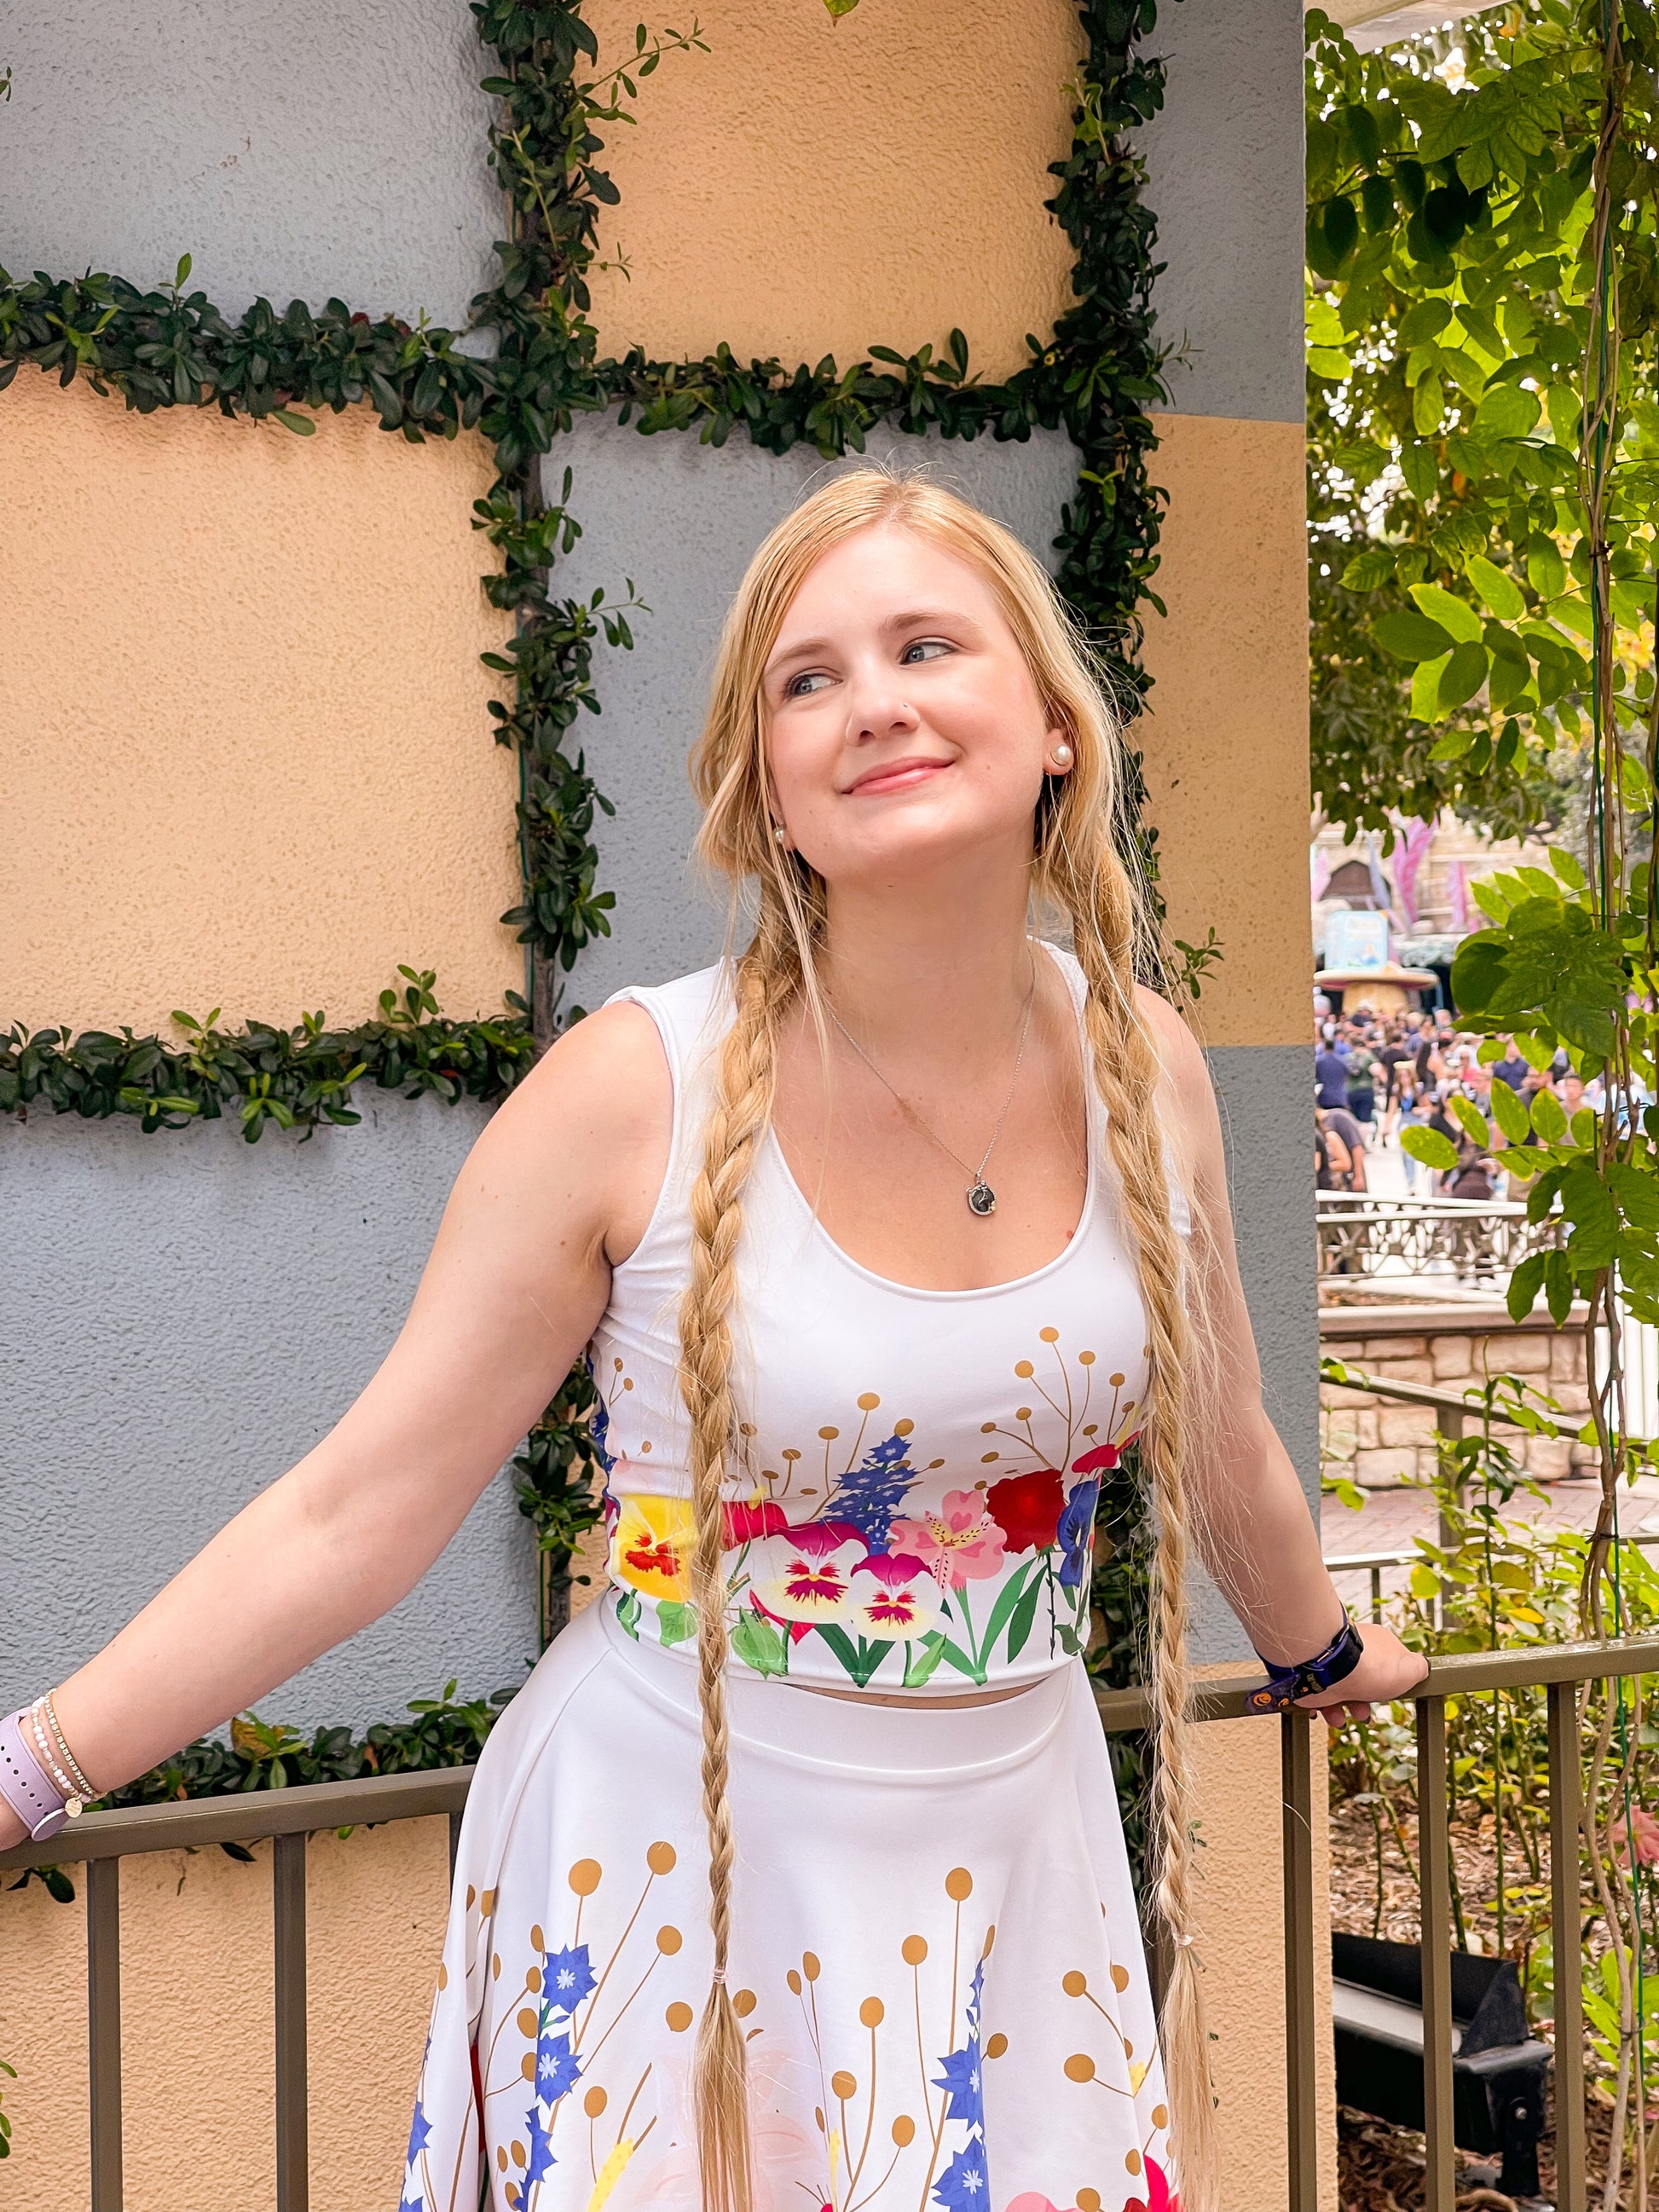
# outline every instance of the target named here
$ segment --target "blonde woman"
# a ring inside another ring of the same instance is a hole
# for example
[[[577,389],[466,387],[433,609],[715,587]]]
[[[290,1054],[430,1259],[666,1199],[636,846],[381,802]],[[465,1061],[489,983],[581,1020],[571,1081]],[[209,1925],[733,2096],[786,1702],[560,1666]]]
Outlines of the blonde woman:
[[[678,2205],[723,2212],[1030,2212],[1219,2211],[1200,1990],[1182,1680],[1190,1529],[1272,1669],[1273,1693],[1362,1711],[1421,1672],[1387,1631],[1346,1622],[1287,1459],[1265,1416],[1228,1224],[1221,1143],[1202,1058],[1168,1005],[1135,981],[1149,947],[1112,830],[1117,743],[1108,708],[1041,568],[1004,530],[941,489],[865,470],[817,491],[759,549],[730,615],[695,769],[704,860],[753,900],[753,934],[740,957],[659,988],[628,990],[566,1035],[492,1121],[458,1184],[408,1323],[379,1375],[325,1442],[234,1521],[101,1656],[0,1734],[0,1784],[14,1807],[116,1784],[238,1709],[398,1600],[431,1562],[584,1345],[602,1398],[612,1585],[540,1662],[488,1745],[469,1807],[401,2199],[406,2212],[578,2212]],[[1158,1526],[1149,1660],[1158,1717],[1156,1902],[1173,1956],[1158,2043],[1111,1775],[1084,1669],[1095,1498],[1133,1441]]]

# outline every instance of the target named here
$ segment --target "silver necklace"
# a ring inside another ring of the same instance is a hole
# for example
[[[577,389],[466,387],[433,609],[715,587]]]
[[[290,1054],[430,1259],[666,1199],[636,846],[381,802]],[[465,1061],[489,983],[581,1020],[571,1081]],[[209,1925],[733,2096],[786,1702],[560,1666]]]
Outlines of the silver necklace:
[[[990,1139],[976,1170],[965,1161],[930,1127],[910,1103],[899,1093],[843,1024],[833,1006],[829,1007],[830,1017],[844,1037],[895,1099],[907,1116],[971,1177],[964,1195],[970,1212],[979,1218],[988,1218],[996,1210],[996,1194],[985,1179],[984,1169],[1000,1137],[1012,1102],[1033,1011],[1036,971],[1034,959],[1008,1094]]]

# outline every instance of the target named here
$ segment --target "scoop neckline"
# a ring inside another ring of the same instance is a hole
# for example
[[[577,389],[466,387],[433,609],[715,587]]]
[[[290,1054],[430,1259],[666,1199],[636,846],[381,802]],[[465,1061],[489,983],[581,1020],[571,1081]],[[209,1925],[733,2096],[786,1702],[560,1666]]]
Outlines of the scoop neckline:
[[[769,1121],[763,1146],[790,1197],[807,1218],[809,1229],[841,1265],[877,1288],[902,1297],[946,1303],[970,1301],[1003,1295],[1042,1282],[1075,1255],[1092,1223],[1097,1202],[1099,1175],[1098,1116],[1105,1110],[1087,1076],[1087,1037],[1080,1003],[1060,950],[1042,938],[1031,939],[1052,958],[1073,1006],[1085,1073],[1086,1176],[1083,1204],[1076,1226],[1060,1250],[1033,1271],[996,1284],[959,1289],[939,1289],[908,1284],[880,1273],[858,1261],[830,1234],[802,1191],[782,1151],[775,1127]]]

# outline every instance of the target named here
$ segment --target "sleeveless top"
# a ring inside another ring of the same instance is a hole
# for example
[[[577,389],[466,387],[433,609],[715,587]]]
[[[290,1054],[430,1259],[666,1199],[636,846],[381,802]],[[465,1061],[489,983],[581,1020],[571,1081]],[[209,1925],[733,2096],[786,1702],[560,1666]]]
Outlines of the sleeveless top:
[[[1102,1479],[1137,1432],[1147,1373],[1144,1316],[1133,1255],[1122,1233],[1103,1105],[1089,1083],[1087,1190],[1079,1225],[1061,1254],[1030,1273],[994,1287],[945,1291],[908,1286],[872,1273],[836,1246],[817,1219],[769,1128],[744,1192],[733,1314],[733,1391],[739,1418],[724,1488],[732,1663],[762,1674],[849,1687],[945,1692],[1031,1681],[1076,1659],[1089,1637],[1092,1527]],[[635,1253],[614,1270],[609,1304],[587,1351],[599,1403],[593,1431],[605,1472],[611,1603],[624,1630],[694,1658],[688,1420],[679,1388],[678,1302],[690,1278],[690,1206],[721,1046],[733,1014],[730,969],[723,963],[659,988],[628,988],[607,1000],[641,1005],[658,1025],[673,1079],[671,1157],[654,1211]],[[1085,980],[1073,956],[1045,946],[1061,968],[1082,1023]],[[1188,1225],[1184,1197],[1170,1176],[1177,1227]]]

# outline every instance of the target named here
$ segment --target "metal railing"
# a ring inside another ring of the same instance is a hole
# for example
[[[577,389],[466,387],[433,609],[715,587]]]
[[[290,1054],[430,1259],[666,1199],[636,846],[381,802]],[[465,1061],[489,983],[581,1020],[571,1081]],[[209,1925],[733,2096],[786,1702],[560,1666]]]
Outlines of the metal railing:
[[[308,2212],[306,1952],[307,1836],[342,1826],[447,1814],[451,1824],[450,1865],[473,1769],[465,1767],[84,1815],[75,1826],[74,1861],[86,1863],[92,2212],[123,2212],[119,1859],[150,1851],[273,1838],[276,2212]],[[1577,2208],[1586,2197],[1578,1840],[1580,1820],[1578,1690],[1586,1682],[1659,1671],[1659,1639],[1461,1654],[1432,1662],[1427,1680],[1415,1693],[1422,1936],[1426,2163],[1424,2212],[1455,2212],[1449,1836],[1446,1698],[1501,1688],[1547,1687],[1548,1704],[1549,1822],[1555,1955],[1555,2136],[1558,2204]],[[1318,2212],[1319,1943],[1314,1893],[1312,1714],[1295,1709],[1279,1717],[1282,1882],[1285,1986],[1288,2212]],[[1243,1718],[1261,1671],[1253,1668],[1194,1685],[1190,1710],[1197,1721]],[[1144,1689],[1097,1691],[1101,1722],[1109,1734],[1146,1729],[1151,1713]],[[0,1869],[62,1863],[62,1840],[0,1852]]]
[[[1525,1203],[1482,1200],[1403,1197],[1362,1192],[1321,1191],[1316,1199],[1319,1272],[1322,1277],[1361,1278],[1383,1273],[1413,1275],[1449,1275],[1459,1282],[1495,1287],[1528,1255],[1553,1246],[1559,1235],[1559,1221],[1529,1222]]]

